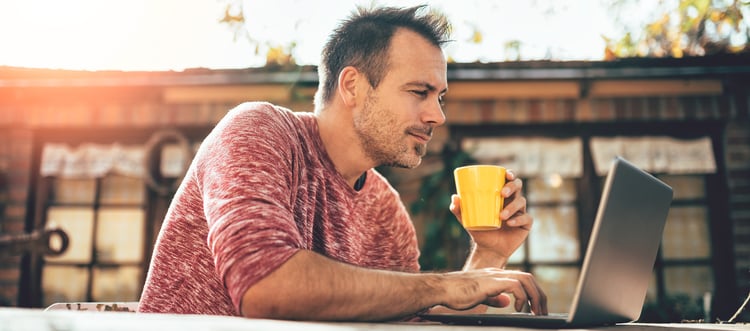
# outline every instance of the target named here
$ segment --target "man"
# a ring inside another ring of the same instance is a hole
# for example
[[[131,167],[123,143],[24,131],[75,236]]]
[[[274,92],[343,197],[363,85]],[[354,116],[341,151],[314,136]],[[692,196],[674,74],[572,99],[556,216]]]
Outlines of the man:
[[[508,199],[501,215],[506,225],[499,231],[472,232],[473,248],[463,271],[448,273],[419,273],[417,241],[413,226],[397,193],[373,167],[384,165],[412,168],[419,165],[434,128],[446,122],[440,103],[447,90],[446,61],[440,47],[445,41],[449,27],[444,17],[432,14],[418,15],[419,7],[405,9],[385,8],[360,11],[334,31],[324,49],[319,71],[320,81],[315,113],[297,113],[265,103],[246,103],[232,110],[204,141],[173,200],[159,236],[138,311],[238,315],[250,317],[317,320],[387,320],[405,318],[426,310],[485,309],[484,304],[507,307],[512,293],[516,310],[530,302],[533,313],[546,314],[546,298],[533,277],[526,273],[502,270],[509,257],[527,237],[532,221],[521,193],[521,181],[510,172],[502,194]],[[458,197],[454,196],[451,211],[460,216]]]

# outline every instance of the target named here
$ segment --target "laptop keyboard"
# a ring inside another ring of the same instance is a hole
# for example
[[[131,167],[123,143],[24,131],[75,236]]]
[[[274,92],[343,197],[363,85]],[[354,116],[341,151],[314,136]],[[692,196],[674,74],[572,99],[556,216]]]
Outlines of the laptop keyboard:
[[[513,312],[515,313],[505,314],[497,314],[500,315],[523,316],[526,316],[536,318],[541,318],[560,319],[567,319],[568,315],[568,313],[550,313],[547,315],[535,315],[531,313],[527,312]]]

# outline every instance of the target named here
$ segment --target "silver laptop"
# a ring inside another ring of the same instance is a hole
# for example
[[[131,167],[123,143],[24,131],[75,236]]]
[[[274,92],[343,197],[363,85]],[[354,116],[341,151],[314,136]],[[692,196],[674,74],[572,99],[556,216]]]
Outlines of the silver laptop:
[[[423,314],[424,319],[451,324],[474,325],[501,325],[546,328],[559,328],[617,324],[638,320],[643,306],[673,195],[671,187],[618,156],[612,164],[606,180],[581,271],[575,295],[568,313],[560,313],[543,316],[521,313],[497,314]]]

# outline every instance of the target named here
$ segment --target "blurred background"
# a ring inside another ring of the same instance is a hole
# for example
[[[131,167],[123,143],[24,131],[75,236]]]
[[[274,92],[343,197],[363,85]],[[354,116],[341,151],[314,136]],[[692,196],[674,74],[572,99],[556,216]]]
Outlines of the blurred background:
[[[415,170],[380,169],[395,186],[413,216],[422,251],[421,264],[424,270],[459,269],[466,257],[469,239],[447,209],[453,187],[452,169],[476,162],[499,164],[515,170],[525,180],[524,192],[536,224],[527,242],[512,258],[509,268],[533,272],[548,291],[551,310],[566,311],[572,298],[609,162],[620,154],[672,185],[675,195],[641,321],[729,320],[750,291],[750,39],[750,2],[737,0],[445,1],[430,1],[427,8],[445,13],[453,25],[453,41],[446,48],[450,92],[446,97],[447,125],[436,131],[423,164]],[[417,5],[417,1],[239,1],[56,0],[58,1],[0,1],[0,306],[44,307],[59,301],[138,301],[156,235],[175,189],[201,140],[227,111],[243,101],[266,100],[300,111],[311,111],[317,80],[315,65],[328,32],[359,5]]]

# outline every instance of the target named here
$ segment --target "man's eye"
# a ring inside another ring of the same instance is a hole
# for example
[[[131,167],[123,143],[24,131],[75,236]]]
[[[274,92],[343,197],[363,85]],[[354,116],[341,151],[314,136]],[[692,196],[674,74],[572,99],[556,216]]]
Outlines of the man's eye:
[[[421,97],[426,97],[428,95],[428,91],[424,90],[412,90],[411,92],[420,96]]]

